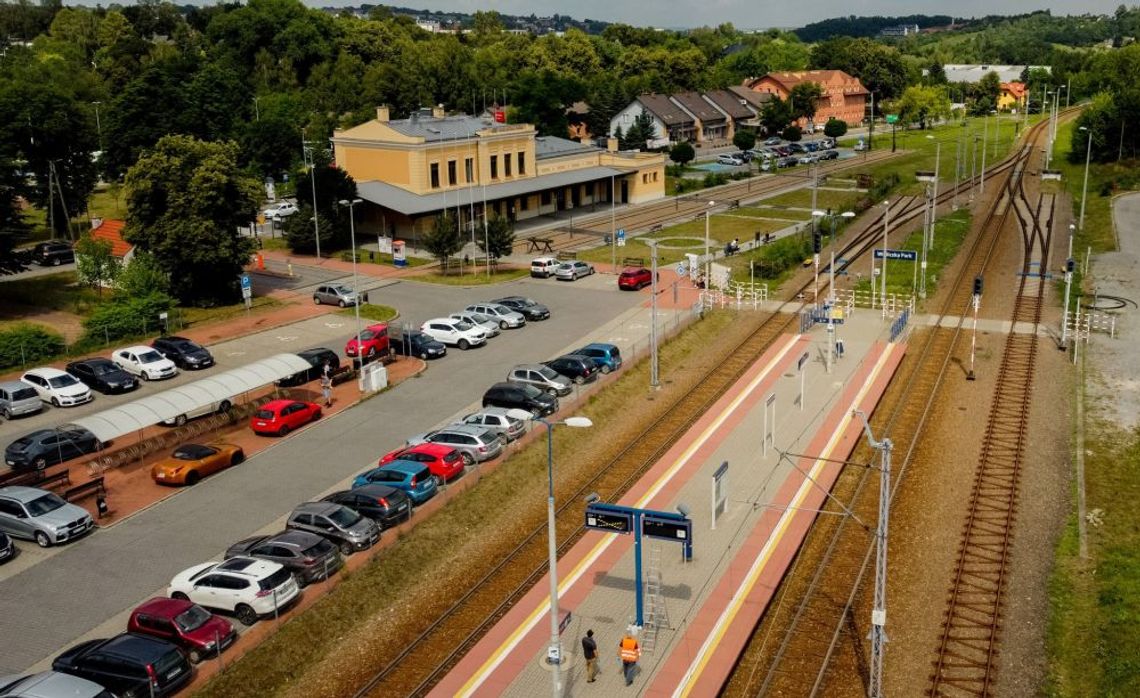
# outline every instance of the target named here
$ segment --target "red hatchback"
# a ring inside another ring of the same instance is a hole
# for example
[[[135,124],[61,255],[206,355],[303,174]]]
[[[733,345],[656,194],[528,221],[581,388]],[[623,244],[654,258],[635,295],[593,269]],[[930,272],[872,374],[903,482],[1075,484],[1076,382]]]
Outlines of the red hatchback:
[[[360,334],[360,353],[367,363],[377,357],[388,353],[389,347],[388,327],[386,323],[377,323],[363,329]],[[350,358],[357,357],[357,339],[355,335],[346,342],[345,353]]]
[[[652,284],[652,275],[650,270],[642,267],[633,268],[631,267],[622,271],[618,280],[619,289],[626,290],[639,290],[644,287]]]
[[[422,463],[427,466],[432,474],[441,478],[446,482],[450,481],[457,477],[463,472],[464,464],[462,457],[458,450],[448,446],[428,442],[412,446],[399,448],[387,454],[380,459],[378,465],[384,465],[397,459]]]
[[[282,399],[277,399],[266,403],[254,413],[250,420],[250,427],[257,434],[273,434],[282,436],[321,417],[321,407],[315,403]]]
[[[148,600],[133,611],[128,622],[128,631],[163,639],[178,646],[187,652],[191,661],[197,664],[205,657],[219,653],[231,645],[236,638],[236,632],[230,622],[187,600],[157,597]]]

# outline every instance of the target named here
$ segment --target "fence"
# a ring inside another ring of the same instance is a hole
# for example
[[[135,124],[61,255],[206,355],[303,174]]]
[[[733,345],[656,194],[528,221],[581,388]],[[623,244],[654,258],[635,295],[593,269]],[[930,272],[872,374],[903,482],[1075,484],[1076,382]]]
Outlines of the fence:
[[[1116,316],[1112,314],[1093,311],[1087,311],[1082,314],[1078,308],[1076,313],[1066,312],[1064,320],[1074,337],[1078,341],[1083,339],[1087,345],[1091,333],[1096,332],[1107,334],[1114,339],[1115,335],[1115,322]]]
[[[910,315],[910,309],[906,308],[897,317],[892,324],[890,332],[890,341],[895,342],[899,340],[900,336],[904,334],[908,328],[908,324]]]
[[[850,312],[856,307],[874,309],[884,307],[881,294],[864,291],[836,289],[835,294],[837,303],[846,306]],[[915,312],[915,300],[913,295],[907,295],[888,293],[886,299],[887,317],[896,317],[904,311]]]
[[[768,283],[730,281],[727,292],[721,296],[735,297],[736,309],[740,310],[744,304],[751,304],[754,310],[757,308],[759,303],[768,300]]]

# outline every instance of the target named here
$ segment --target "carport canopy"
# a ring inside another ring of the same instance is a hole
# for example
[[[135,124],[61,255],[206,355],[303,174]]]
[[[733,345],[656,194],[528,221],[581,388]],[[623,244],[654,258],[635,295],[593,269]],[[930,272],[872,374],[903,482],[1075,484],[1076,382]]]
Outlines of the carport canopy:
[[[73,425],[86,429],[102,442],[108,442],[116,438],[226,400],[233,401],[237,396],[312,367],[309,362],[294,353],[282,353],[235,369],[230,370],[178,387],[73,421]]]

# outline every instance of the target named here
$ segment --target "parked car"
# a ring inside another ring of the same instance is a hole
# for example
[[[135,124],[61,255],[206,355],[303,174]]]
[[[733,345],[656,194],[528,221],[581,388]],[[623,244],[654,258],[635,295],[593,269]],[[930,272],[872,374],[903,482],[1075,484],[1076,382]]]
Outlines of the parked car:
[[[0,415],[5,419],[10,420],[17,417],[40,412],[43,408],[43,403],[35,389],[32,385],[22,381],[5,381],[0,384]]]
[[[42,470],[49,466],[98,451],[106,445],[101,442],[89,431],[80,427],[69,425],[64,427],[36,430],[15,440],[8,445],[5,451],[5,464],[17,470]]]
[[[22,375],[20,380],[32,386],[42,401],[57,407],[70,407],[86,403],[93,399],[93,394],[86,384],[69,374],[52,367],[30,369]]]
[[[651,285],[653,280],[651,271],[643,267],[630,267],[623,270],[619,276],[618,281],[619,289],[626,290],[639,290],[647,286]]]
[[[217,401],[204,404],[190,410],[190,411],[162,421],[161,424],[168,426],[180,427],[186,424],[189,420],[213,414],[226,414],[232,409],[232,402],[228,399],[222,399]]]
[[[622,364],[622,357],[619,349],[616,345],[607,343],[592,343],[570,353],[589,357],[597,363],[601,373],[607,374],[620,368]]]
[[[497,435],[488,429],[471,425],[452,425],[408,438],[408,445],[413,446],[427,442],[438,444],[456,449],[460,454],[464,464],[469,465],[490,460],[500,455],[503,449],[503,443]]]
[[[809,141],[802,144],[804,148],[807,152],[815,153],[819,148],[818,142],[813,141]]]
[[[521,313],[500,303],[477,303],[469,305],[464,309],[467,311],[476,312],[493,318],[497,320],[501,329],[519,328],[525,325],[527,320],[525,316]]]
[[[781,144],[782,140],[779,136],[773,136],[767,138],[763,143],[767,146],[777,146]]]
[[[354,290],[342,284],[335,284],[333,285],[321,285],[314,291],[313,298],[314,303],[318,305],[325,304],[337,305],[341,308],[352,305],[356,305],[359,301],[359,296]]]
[[[599,374],[598,367],[595,361],[589,357],[583,355],[568,354],[543,363],[562,376],[580,385],[586,383],[595,381]]]
[[[792,142],[786,146],[791,154],[801,154],[807,151],[804,145],[798,142]]]
[[[531,385],[553,395],[562,396],[568,395],[572,390],[572,382],[548,366],[537,364],[524,364],[513,367],[508,373],[506,380],[510,382]]]
[[[244,451],[240,446],[222,443],[205,444],[184,444],[175,448],[170,457],[157,462],[151,467],[151,476],[155,483],[167,485],[183,485],[192,486],[198,483],[201,478],[215,473],[244,461]]]
[[[412,330],[399,335],[395,335],[390,338],[391,346],[397,355],[413,356],[425,360],[446,356],[447,350],[444,344],[417,330]]]
[[[578,260],[561,263],[555,271],[555,275],[558,280],[563,280],[574,281],[579,278],[595,274],[595,268],[591,265],[584,261]]]
[[[346,556],[372,547],[380,538],[380,530],[375,522],[346,507],[330,502],[317,501],[303,503],[295,508],[288,518],[286,526],[290,529],[310,532],[330,540]]]
[[[85,509],[67,502],[54,493],[38,488],[22,486],[0,487],[0,530],[16,538],[33,540],[41,547],[45,548],[77,538],[93,530],[95,522]]]
[[[824,150],[818,154],[819,160],[823,161],[830,160],[834,160],[838,159],[839,153],[835,150]]]
[[[758,169],[763,172],[770,172],[773,168],[773,160],[765,159],[759,164]]]
[[[61,672],[45,671],[35,674],[21,676],[17,675],[0,678],[0,698],[116,698],[113,694],[102,686],[86,679]]]
[[[175,576],[168,587],[168,593],[171,598],[191,601],[208,608],[232,612],[243,625],[253,625],[261,617],[285,608],[300,596],[300,591],[291,573],[280,564],[247,557],[236,557],[221,562],[213,561],[192,566]]]
[[[530,298],[518,296],[509,296],[492,301],[509,308],[523,315],[527,321],[541,321],[550,318],[550,311],[546,306]]]
[[[466,463],[461,452],[456,448],[450,445],[428,441],[409,446],[405,446],[394,450],[379,459],[378,467],[398,459],[422,463],[428,467],[432,474],[447,482],[456,478],[462,474]]]
[[[449,319],[466,322],[480,329],[485,332],[488,338],[492,338],[501,335],[501,330],[497,320],[485,315],[479,313],[464,311],[463,312],[453,313],[449,315]]]
[[[66,242],[53,240],[36,244],[32,249],[32,260],[42,266],[56,266],[75,262],[74,251],[70,244]]]
[[[734,154],[722,154],[717,156],[716,161],[719,164],[730,166],[741,166],[745,164],[745,162]]]
[[[310,368],[286,377],[277,381],[276,385],[283,387],[297,386],[319,378],[324,370],[324,364],[328,363],[330,372],[336,373],[340,367],[340,359],[336,352],[330,349],[320,347],[306,350],[296,353],[299,357],[305,360],[310,364]]]
[[[531,261],[530,273],[532,277],[539,278],[548,278],[554,274],[559,262],[556,258],[550,257],[539,257]]]
[[[483,407],[499,407],[507,409],[520,409],[529,411],[538,416],[547,416],[557,412],[559,405],[557,397],[549,394],[533,386],[509,382],[501,382],[493,385],[485,392],[481,403]]]
[[[174,362],[162,356],[156,349],[143,345],[138,345],[116,350],[112,353],[111,360],[125,371],[139,377],[143,380],[160,380],[174,377],[179,372]]]
[[[383,531],[411,518],[412,504],[407,494],[400,489],[385,484],[368,484],[354,489],[338,491],[324,497],[322,501],[330,502],[344,506],[374,521]]]
[[[463,351],[486,342],[487,334],[481,329],[471,324],[449,318],[433,318],[423,323],[420,328],[421,332],[446,345],[456,346]]]
[[[352,486],[353,490],[372,485],[386,485],[403,491],[415,505],[421,505],[435,496],[438,490],[437,481],[427,466],[419,462],[396,459],[382,466],[368,470],[355,477]]]
[[[112,638],[92,640],[75,645],[56,657],[52,664],[53,670],[69,674],[95,682],[121,695],[158,697],[172,695],[192,680],[195,670],[181,649],[171,642],[145,635],[130,633],[123,633]]]
[[[231,645],[238,638],[234,627],[228,620],[211,613],[201,606],[187,600],[157,597],[144,602],[133,610],[128,621],[128,632],[155,637],[177,645],[186,653],[191,662],[197,664],[204,658],[218,654]]]
[[[388,323],[377,323],[368,326],[361,330],[359,337],[360,350],[358,354],[358,339],[355,334],[348,340],[345,346],[345,355],[351,358],[363,356],[365,362],[370,362],[378,356],[387,355],[389,348]]]
[[[270,220],[279,221],[298,212],[298,208],[293,202],[283,201],[267,206],[264,210],[265,217]]]
[[[279,436],[285,436],[292,430],[302,427],[320,418],[322,414],[322,408],[314,402],[277,399],[264,404],[250,417],[250,427],[255,433],[263,435],[271,434]]]
[[[526,422],[510,415],[510,410],[498,407],[486,407],[481,410],[464,416],[458,423],[471,425],[488,429],[497,435],[505,442],[510,442],[522,436],[526,430]]]
[[[781,157],[787,157],[793,154],[793,151],[787,146],[780,145],[774,148],[777,155]]]
[[[777,164],[779,168],[788,168],[796,166],[798,163],[798,158],[795,156],[791,156],[789,155],[780,159]]]
[[[746,163],[750,163],[756,155],[750,150],[744,150],[733,154],[736,158]]]
[[[818,157],[813,153],[806,153],[799,156],[798,161],[799,164],[812,164],[818,162]]]
[[[191,340],[178,336],[168,336],[158,338],[151,342],[151,346],[181,369],[192,370],[203,369],[214,365],[214,359],[212,355],[206,348]]]
[[[276,534],[250,537],[231,545],[225,552],[225,559],[242,556],[266,560],[280,564],[290,571],[301,587],[326,579],[343,565],[343,559],[332,542],[322,536],[302,530],[287,530]]]
[[[66,371],[91,388],[105,394],[130,392],[139,386],[138,380],[109,359],[98,357],[71,362],[66,367]]]
[[[12,558],[15,553],[15,547],[11,537],[0,531],[0,562],[5,562]]]

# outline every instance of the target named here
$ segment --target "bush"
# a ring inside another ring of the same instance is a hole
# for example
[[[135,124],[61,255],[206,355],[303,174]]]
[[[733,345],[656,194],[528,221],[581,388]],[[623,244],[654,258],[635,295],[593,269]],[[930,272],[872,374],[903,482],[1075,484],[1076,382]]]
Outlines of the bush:
[[[9,368],[41,363],[63,353],[66,343],[61,335],[42,326],[29,323],[18,323],[0,331],[0,368]]]
[[[137,298],[118,297],[111,302],[99,306],[91,316],[84,322],[85,334],[81,341],[85,344],[97,344],[130,337],[136,337],[156,332],[159,328],[159,314],[170,310],[173,306],[172,298],[162,293],[153,293]]]
[[[831,118],[826,123],[824,127],[824,134],[831,138],[838,138],[846,134],[848,127],[847,123],[841,120]]]
[[[802,131],[800,127],[795,125],[792,125],[785,128],[781,134],[781,137],[785,140],[791,142],[797,142],[801,140],[802,136]]]

